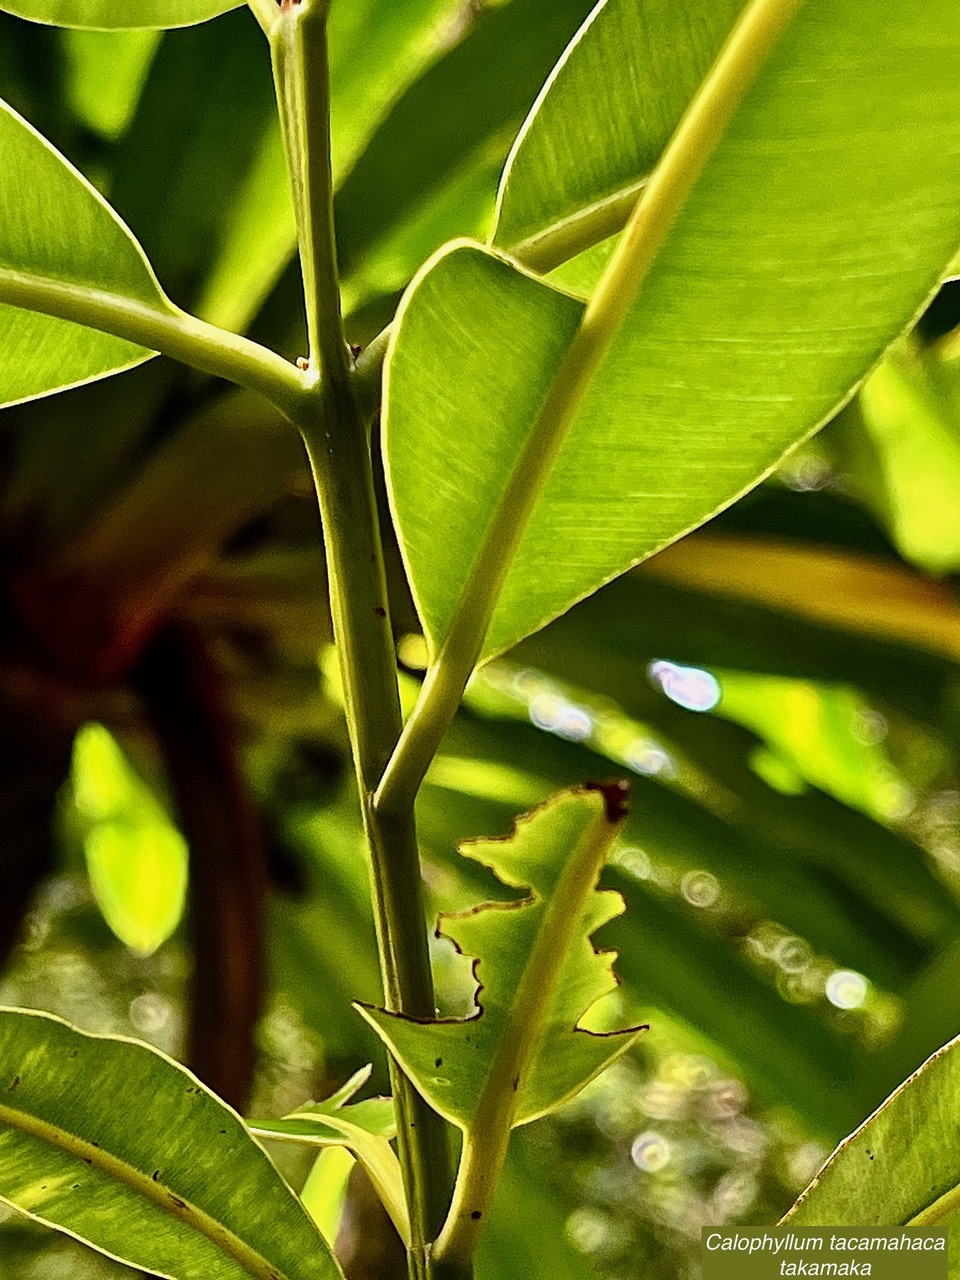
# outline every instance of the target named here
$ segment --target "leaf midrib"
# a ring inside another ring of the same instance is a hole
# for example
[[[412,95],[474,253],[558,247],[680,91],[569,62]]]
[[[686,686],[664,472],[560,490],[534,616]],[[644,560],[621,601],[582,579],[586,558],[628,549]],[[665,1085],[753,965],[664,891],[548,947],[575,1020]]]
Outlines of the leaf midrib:
[[[98,1169],[117,1182],[154,1203],[168,1214],[207,1238],[227,1257],[235,1261],[255,1280],[290,1280],[289,1276],[282,1272],[233,1232],[202,1209],[178,1195],[164,1183],[101,1147],[31,1113],[0,1103],[0,1121],[49,1145],[69,1156]],[[15,1200],[5,1197],[8,1203],[22,1212]]]
[[[644,175],[586,206],[582,206],[563,218],[558,218],[525,238],[506,247],[493,242],[492,247],[504,251],[530,269],[541,273],[548,272],[622,231],[648,182],[649,174]]]

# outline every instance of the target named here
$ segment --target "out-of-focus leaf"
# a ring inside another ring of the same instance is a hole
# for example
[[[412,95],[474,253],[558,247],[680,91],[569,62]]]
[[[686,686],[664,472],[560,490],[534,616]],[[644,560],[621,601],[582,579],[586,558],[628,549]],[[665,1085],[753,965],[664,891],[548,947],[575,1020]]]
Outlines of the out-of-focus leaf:
[[[598,5],[556,66],[514,145],[503,176],[493,243],[535,268],[553,266],[570,256],[569,244],[598,243],[623,227],[649,174],[743,8],[744,0],[714,0],[682,7],[669,0],[608,0]]]
[[[185,842],[144,783],[135,774],[112,736],[102,725],[89,724],[80,729],[74,744],[73,787],[76,807],[87,828],[84,835],[84,848],[91,887],[105,919],[116,936],[133,950],[150,955],[168,939],[180,923],[184,909],[188,876],[188,854]]]
[[[402,1239],[409,1242],[410,1228],[399,1162],[388,1141],[396,1135],[396,1121],[392,1098],[373,1098],[350,1104],[349,1098],[368,1079],[371,1068],[367,1067],[353,1077],[344,1087],[322,1103],[307,1103],[280,1120],[253,1120],[248,1123],[251,1131],[260,1136],[310,1145],[346,1147],[363,1167]]]
[[[903,816],[907,787],[904,779],[898,775],[879,742],[872,738],[870,707],[853,688],[819,686],[807,681],[729,671],[719,673],[722,696],[715,713],[752,729],[804,779],[848,805],[882,822]]]
[[[799,615],[815,622],[955,659],[960,656],[960,611],[949,589],[893,564],[869,557],[816,546],[700,533],[696,537],[682,540],[645,564],[642,573],[722,597],[738,599]]]
[[[471,22],[462,39],[435,61],[394,104],[336,194],[339,264],[350,289],[358,298],[374,288],[403,287],[417,268],[440,244],[456,235],[486,236],[493,209],[496,183],[511,142],[545,78],[590,8],[589,0],[555,0],[546,6],[539,0],[514,0],[482,10]]]
[[[354,1157],[344,1147],[331,1147],[320,1151],[300,1195],[301,1201],[332,1248],[337,1236],[347,1193],[347,1183],[354,1164]]]
[[[682,541],[582,603],[548,632],[552,646],[572,657],[575,646],[616,650],[625,658],[634,655],[633,676],[624,665],[618,668],[623,680],[638,690],[646,683],[637,677],[649,661],[665,656],[682,663],[853,685],[882,706],[891,706],[931,725],[939,723],[953,665],[906,635],[908,616],[916,616],[919,631],[932,605],[945,621],[951,606],[948,593],[892,566],[827,552],[813,546],[774,544],[756,539],[719,539],[703,533]],[[869,585],[902,591],[903,642],[870,632],[866,620],[857,631],[860,604],[869,613]],[[799,611],[806,600],[823,618],[802,616]],[[857,596],[861,568],[867,579]],[[907,591],[914,590],[913,611]]]
[[[305,902],[277,904],[273,956],[277,984],[301,1008],[306,1023],[322,1043],[327,1056],[368,1060],[377,1052],[378,1040],[362,1020],[352,1015],[351,1002],[356,999],[377,1000],[381,988],[366,869],[362,854],[362,834],[350,791],[341,802],[307,818],[301,814],[290,821],[291,846],[308,857],[311,868],[322,888]],[[294,709],[294,724],[302,721],[302,710]]]
[[[464,591],[495,511],[516,511],[520,493],[506,494],[523,456],[529,517],[498,597],[481,657],[499,653],[597,587],[727,505],[769,471],[789,447],[827,419],[932,293],[960,238],[960,215],[952,195],[960,181],[960,103],[931,102],[928,84],[960,83],[955,15],[951,0],[927,0],[921,11],[886,10],[864,42],[860,6],[845,3],[801,9],[739,105],[620,324],[586,360],[587,339],[571,345],[582,319],[582,306],[478,248],[458,245],[433,261],[418,278],[402,306],[388,358],[384,445],[393,514],[432,656],[440,650],[462,605]],[[559,370],[576,395],[559,395]],[[924,33],[922,48],[912,39],[919,23]],[[446,530],[440,554],[433,534]]]
[[[122,0],[121,4],[113,0],[3,0],[1,7],[8,12],[33,21],[60,26],[103,30],[172,28],[200,23],[239,6],[241,0]]]
[[[226,14],[219,22],[166,34],[152,61],[135,116],[111,156],[111,201],[140,239],[166,288],[178,301],[191,305],[202,291],[250,183],[255,181],[259,154],[265,137],[277,130],[275,97],[267,52],[260,28],[246,10]],[[287,178],[282,171],[279,177],[280,199],[286,199]],[[276,234],[265,217],[266,240]]]
[[[960,1087],[960,1041],[954,1040],[930,1057],[917,1072],[901,1085],[863,1125],[841,1144],[783,1220],[787,1225],[867,1226],[946,1226],[956,1222],[960,1205],[960,1125],[957,1118]]]
[[[525,1134],[521,1131],[514,1136],[498,1188],[490,1221],[480,1241],[477,1257],[477,1273],[501,1280],[554,1280],[561,1276],[566,1280],[595,1280],[595,1270],[588,1258],[570,1243],[563,1204],[547,1185],[542,1160],[538,1161],[526,1149]]]
[[[55,584],[61,609],[66,601],[76,622],[69,641],[109,655],[128,653],[147,627],[168,608],[203,566],[212,563],[222,545],[243,522],[269,508],[295,486],[305,467],[301,442],[275,410],[250,393],[234,392],[218,397],[198,413],[190,416],[151,453],[140,473],[132,476],[112,502],[102,497],[99,512],[75,538],[44,561],[42,581]]]
[[[0,103],[0,169],[5,175],[0,192],[0,403],[8,404],[40,396],[126,369],[153,354],[120,339],[16,306],[40,292],[62,301],[72,296],[94,296],[105,303],[134,303],[155,312],[170,313],[170,306],[138,244],[114,212],[78,172],[6,104]]]
[[[333,5],[329,24],[332,154],[335,185],[348,172],[390,104],[437,53],[459,6],[458,0],[397,0],[385,7],[373,0]],[[296,249],[296,232],[286,158],[274,112],[265,117],[250,164],[233,199],[197,309],[209,321],[234,330],[243,330],[274,285]],[[388,191],[385,179],[369,212],[375,215]],[[413,141],[404,139],[404,153],[413,153]]]
[[[863,423],[877,453],[885,486],[881,516],[885,516],[893,538],[904,559],[932,573],[944,573],[960,569],[960,402],[950,398],[920,362],[891,358],[884,362],[863,387],[860,400]]]
[[[271,1280],[275,1277],[333,1280],[343,1274],[308,1216],[236,1114],[184,1069],[157,1051],[131,1041],[89,1036],[48,1015],[9,1010],[0,1012],[0,1063],[5,1082],[0,1109],[0,1197],[19,1212],[62,1231],[127,1264],[181,1280]]]
[[[811,1008],[786,1003],[739,952],[726,945],[690,909],[662,897],[615,868],[608,869],[603,880],[624,894],[629,912],[603,932],[602,945],[614,944],[621,952],[620,973],[643,1008],[649,1000],[654,1026],[656,1007],[669,1009],[736,1063],[755,1093],[771,1104],[782,1105],[786,1099],[813,1132],[834,1138],[850,1129],[857,1119],[857,1103],[846,1090],[857,1069],[859,1048],[835,1034]]]
[[[612,956],[597,954],[589,942],[592,933],[623,909],[618,895],[596,895],[595,885],[620,821],[606,812],[604,796],[583,790],[563,793],[517,822],[510,840],[473,842],[460,848],[470,858],[493,867],[501,881],[530,895],[505,906],[488,906],[444,917],[440,929],[465,954],[476,957],[482,991],[472,1018],[421,1023],[378,1009],[360,1006],[424,1097],[474,1142],[487,1142],[496,1135],[485,1132],[496,1097],[497,1118],[511,1127],[545,1115],[573,1096],[638,1037],[637,1029],[601,1036],[580,1029],[579,1021],[613,985]],[[503,1093],[514,1093],[513,1107],[503,1109]]]
[[[73,111],[86,125],[109,140],[121,136],[133,117],[150,64],[156,52],[160,34],[154,31],[112,32],[69,30],[63,33],[67,72],[67,95]]]

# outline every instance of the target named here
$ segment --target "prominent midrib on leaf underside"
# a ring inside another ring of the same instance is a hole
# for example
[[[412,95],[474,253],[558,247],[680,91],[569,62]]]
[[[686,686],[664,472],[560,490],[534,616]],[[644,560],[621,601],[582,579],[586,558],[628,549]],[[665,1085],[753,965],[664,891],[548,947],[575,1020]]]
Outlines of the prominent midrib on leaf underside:
[[[259,1253],[203,1210],[180,1197],[160,1181],[119,1157],[57,1125],[0,1102],[0,1122],[48,1144],[61,1152],[101,1171],[120,1184],[159,1206],[167,1213],[209,1240],[227,1257],[235,1261],[255,1280],[292,1280]],[[21,1208],[14,1199],[0,1193],[0,1200],[38,1220],[47,1221],[43,1216]]]
[[[648,180],[649,175],[645,175],[590,205],[576,210],[542,230],[505,249],[507,253],[532,270],[544,272],[554,269],[573,257],[593,247],[624,229]],[[502,248],[494,243],[494,249]]]

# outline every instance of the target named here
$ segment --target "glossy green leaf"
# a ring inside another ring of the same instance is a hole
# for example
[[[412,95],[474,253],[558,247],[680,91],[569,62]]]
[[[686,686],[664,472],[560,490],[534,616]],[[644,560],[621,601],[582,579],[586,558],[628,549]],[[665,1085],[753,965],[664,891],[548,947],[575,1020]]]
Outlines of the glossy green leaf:
[[[234,226],[253,187],[265,180],[261,174],[263,149],[280,133],[269,58],[261,30],[246,11],[236,11],[213,23],[165,36],[156,52],[134,119],[111,158],[111,202],[136,233],[167,290],[180,300],[193,304],[222,254],[228,253]],[[262,209],[262,236],[268,246],[285,223],[281,210],[290,206],[287,174],[282,164],[273,177],[274,205]],[[250,279],[245,259],[236,292],[254,284],[257,299],[260,281]],[[248,239],[241,248],[248,257],[260,248]]]
[[[3,0],[0,9],[33,21],[60,26],[101,30],[140,29],[160,29],[187,26],[205,21],[240,5],[241,0],[119,0],[49,0]]]
[[[184,1069],[156,1051],[132,1041],[87,1035],[48,1015],[7,1010],[0,1012],[0,1199],[25,1215],[64,1232],[123,1262],[175,1280],[333,1280],[342,1274],[318,1231],[238,1116]]]
[[[788,1225],[864,1226],[937,1226],[957,1223],[960,1215],[960,1040],[954,1040],[932,1055],[915,1074],[900,1086],[863,1125],[841,1144],[783,1220]]]
[[[596,791],[564,792],[518,822],[509,840],[467,842],[460,851],[481,864],[490,865],[505,884],[529,892],[527,898],[442,917],[440,931],[464,953],[477,958],[478,998],[476,1014],[468,1019],[423,1023],[367,1006],[360,1006],[427,1101],[470,1135],[487,1123],[494,1097],[503,1090],[513,1095],[507,1116],[510,1126],[529,1122],[560,1106],[636,1040],[637,1029],[599,1036],[579,1028],[580,1019],[614,986],[611,953],[598,954],[588,942],[592,933],[624,908],[618,894],[595,892],[596,880],[620,822],[606,814],[604,797]]]
[[[141,362],[153,354],[128,342],[65,321],[3,304],[32,301],[38,292],[68,309],[73,298],[93,296],[105,305],[129,304],[169,314],[172,310],[140,248],[118,217],[79,173],[7,105],[0,103],[0,217],[0,404],[15,403],[105,376]]]
[[[671,0],[606,0],[597,6],[553,71],[517,139],[504,171],[493,243],[534,267],[552,266],[623,228],[645,181],[744,6],[744,0],[716,0],[680,5]]]
[[[864,42],[860,5],[846,0],[835,5],[803,7],[743,98],[592,376],[563,401],[570,419],[554,455],[539,449],[550,424],[539,415],[581,320],[582,306],[477,247],[455,246],[427,266],[406,297],[392,343],[387,372],[385,454],[395,523],[433,656],[483,587],[475,580],[469,600],[461,598],[489,526],[526,445],[524,474],[539,477],[520,492],[533,508],[505,578],[480,657],[499,653],[600,585],[729,504],[771,469],[789,447],[826,420],[933,291],[960,238],[960,48],[953,0],[924,0],[921,9],[884,8]],[[564,362],[565,387],[588,369]]]

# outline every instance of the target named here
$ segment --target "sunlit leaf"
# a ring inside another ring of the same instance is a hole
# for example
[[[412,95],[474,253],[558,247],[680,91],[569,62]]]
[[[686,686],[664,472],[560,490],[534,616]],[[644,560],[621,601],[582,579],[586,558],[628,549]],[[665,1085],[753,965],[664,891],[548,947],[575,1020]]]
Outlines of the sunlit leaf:
[[[171,310],[140,248],[112,210],[78,172],[7,105],[0,103],[0,168],[5,176],[0,188],[0,403],[13,403],[101,377],[138,363],[152,354],[128,342],[65,321],[3,304],[30,301],[38,291],[68,304],[72,296],[90,296],[107,305],[118,300],[137,304],[156,312]]]
[[[504,4],[481,7],[461,37],[423,72],[392,106],[337,192],[336,205],[339,260],[350,294],[404,287],[421,263],[454,235],[475,235],[485,239],[492,221],[497,182],[512,140],[550,70],[590,8],[589,0],[511,0]]]
[[[671,0],[607,0],[597,6],[552,73],[515,143],[503,176],[493,243],[533,266],[551,266],[571,256],[571,246],[595,243],[622,229],[649,174],[744,5],[744,0],[716,0],[680,5]]]
[[[722,697],[716,713],[755,730],[801,778],[882,822],[902,816],[909,805],[907,785],[892,766],[880,742],[885,731],[884,722],[853,689],[824,687],[805,681],[727,671],[721,674]]]
[[[960,569],[960,400],[944,386],[938,386],[932,372],[920,362],[906,359],[888,359],[865,384],[860,399],[862,422],[876,450],[885,487],[880,513],[905,560],[938,575]]]
[[[917,1072],[896,1090],[865,1123],[841,1144],[783,1220],[787,1225],[868,1226],[945,1226],[957,1222],[960,1209],[960,1132],[957,1117],[957,1101],[960,1090],[960,1041],[954,1040],[930,1057]]]
[[[459,0],[394,0],[385,7],[376,0],[356,0],[332,5],[329,29],[331,96],[332,161],[335,186],[341,183],[389,106],[440,49]],[[286,160],[277,120],[269,118],[259,137],[248,172],[234,195],[198,307],[199,312],[213,322],[231,329],[244,329],[296,251],[296,232]],[[379,210],[379,195],[373,210]]]
[[[9,1010],[0,1012],[0,1070],[4,1081],[0,1111],[0,1199],[28,1217],[58,1229],[129,1265],[179,1280],[333,1280],[342,1274],[318,1231],[238,1116],[184,1069],[156,1051],[132,1041],[89,1036],[48,1015]]]
[[[78,813],[85,822],[84,848],[91,885],[106,922],[121,941],[142,954],[151,954],[175,931],[183,915],[188,877],[186,844],[144,782],[137,777],[110,733],[101,725],[87,724],[76,736],[73,763],[73,787]]]
[[[350,1151],[364,1169],[402,1239],[409,1242],[410,1228],[399,1161],[389,1143],[396,1134],[396,1120],[392,1098],[372,1098],[353,1103],[349,1101],[370,1075],[371,1067],[366,1067],[352,1077],[343,1087],[322,1103],[307,1103],[279,1120],[251,1120],[250,1130],[259,1136],[323,1147],[343,1147]]]
[[[506,885],[527,891],[528,896],[509,903],[491,904],[441,918],[440,931],[465,954],[477,958],[477,1010],[471,1018],[420,1022],[366,1006],[361,1008],[425,1098],[476,1142],[498,1142],[490,1126],[525,1124],[563,1104],[638,1038],[638,1029],[597,1036],[578,1027],[582,1017],[615,986],[611,953],[596,953],[590,935],[624,908],[618,894],[595,892],[596,881],[619,825],[619,817],[606,811],[604,796],[595,791],[566,791],[518,821],[510,838],[499,841],[477,841],[461,846],[461,852],[481,864],[490,865]]]
[[[240,5],[241,0],[10,0],[9,0],[3,0],[0,8],[12,14],[38,22],[61,26],[102,30],[175,28],[202,22]]]
[[[300,1198],[331,1248],[336,1239],[347,1195],[347,1183],[354,1164],[354,1158],[345,1147],[331,1147],[321,1150],[301,1191]]]
[[[547,476],[527,492],[533,507],[494,611],[482,656],[500,652],[612,577],[703,521],[757,482],[794,443],[826,420],[933,291],[960,238],[960,213],[953,195],[960,180],[960,91],[931,97],[930,84],[960,86],[960,49],[952,0],[925,0],[921,10],[885,9],[863,41],[861,6],[845,0],[838,5],[803,7],[740,104],[609,347],[567,411],[573,413]],[[388,363],[385,451],[393,511],[422,620],[435,656],[461,610],[465,583],[525,446],[531,469],[546,425],[540,411],[583,317],[580,305],[477,247],[458,246],[438,257],[418,278],[402,308]],[[567,362],[564,385],[578,374]]]
[[[123,133],[135,112],[141,90],[160,37],[156,31],[120,32],[83,31],[74,29],[63,32],[67,66],[67,92],[73,110],[84,123],[108,139],[114,139]]]

